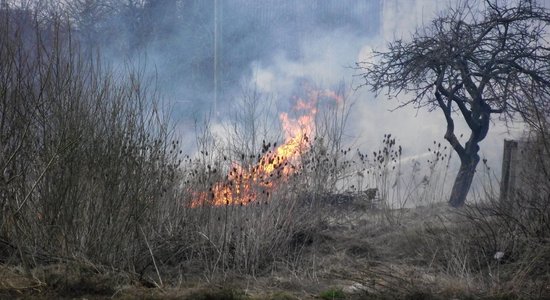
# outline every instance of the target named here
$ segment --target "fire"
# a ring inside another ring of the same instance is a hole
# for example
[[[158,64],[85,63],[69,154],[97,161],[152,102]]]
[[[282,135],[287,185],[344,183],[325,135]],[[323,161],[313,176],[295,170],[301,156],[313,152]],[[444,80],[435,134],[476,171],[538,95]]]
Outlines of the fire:
[[[298,169],[300,162],[299,157],[310,149],[310,140],[315,136],[315,119],[319,97],[330,98],[341,104],[341,96],[329,90],[319,91],[310,90],[307,101],[299,98],[293,110],[299,115],[296,119],[283,112],[278,116],[284,131],[285,142],[272,150],[267,150],[269,146],[263,144],[264,153],[255,165],[250,167],[245,167],[236,162],[233,162],[225,181],[216,183],[211,187],[209,191],[196,193],[190,206],[195,207],[206,205],[220,206],[225,205],[246,205],[256,202],[262,193],[268,199],[278,182],[285,181]]]

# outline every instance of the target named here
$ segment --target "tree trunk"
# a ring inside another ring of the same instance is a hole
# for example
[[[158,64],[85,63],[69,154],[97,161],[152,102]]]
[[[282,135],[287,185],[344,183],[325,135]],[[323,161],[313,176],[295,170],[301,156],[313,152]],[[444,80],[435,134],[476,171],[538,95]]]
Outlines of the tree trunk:
[[[480,159],[477,153],[473,153],[461,159],[461,165],[453,186],[449,202],[450,205],[455,208],[463,206],[465,202],[473,180],[475,173],[476,167]]]

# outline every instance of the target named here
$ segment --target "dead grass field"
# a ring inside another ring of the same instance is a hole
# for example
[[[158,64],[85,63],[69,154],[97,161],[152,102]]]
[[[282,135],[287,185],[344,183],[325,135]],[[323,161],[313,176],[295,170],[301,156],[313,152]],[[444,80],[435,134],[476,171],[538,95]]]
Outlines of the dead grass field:
[[[282,261],[268,273],[255,276],[226,273],[206,279],[200,269],[194,270],[191,263],[184,269],[165,268],[160,270],[164,280],[162,287],[155,282],[153,273],[146,275],[141,279],[132,274],[98,266],[78,260],[48,265],[29,270],[4,265],[0,266],[0,298],[57,299],[132,299],[136,298],[147,299],[527,299],[550,297],[550,285],[545,277],[528,276],[520,281],[517,277],[514,262],[490,262],[476,272],[474,267],[466,265],[467,256],[461,273],[451,268],[452,258],[457,260],[461,257],[449,258],[448,266],[441,264],[439,253],[450,250],[443,244],[438,245],[432,241],[448,240],[450,235],[468,230],[468,224],[460,223],[461,217],[456,211],[443,205],[391,211],[399,216],[399,224],[389,225],[384,221],[388,212],[365,211],[355,208],[333,210],[333,216],[326,219],[323,227],[304,236],[302,260],[301,264],[286,264]]]

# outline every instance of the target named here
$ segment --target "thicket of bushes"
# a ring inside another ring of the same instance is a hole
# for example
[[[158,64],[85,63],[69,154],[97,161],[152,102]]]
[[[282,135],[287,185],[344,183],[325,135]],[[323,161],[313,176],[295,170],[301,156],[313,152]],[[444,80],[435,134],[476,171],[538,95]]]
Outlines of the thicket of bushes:
[[[2,212],[0,218],[1,261],[9,263],[19,261],[28,267],[65,258],[85,258],[96,262],[126,269],[139,265],[146,250],[145,239],[151,236],[155,224],[161,224],[174,205],[170,190],[173,186],[179,162],[175,150],[177,141],[173,139],[170,126],[162,115],[156,91],[146,82],[141,70],[132,69],[116,71],[105,66],[98,56],[84,56],[72,35],[70,25],[65,19],[55,16],[41,17],[25,10],[1,10],[0,23],[0,168],[3,174],[0,184]]]

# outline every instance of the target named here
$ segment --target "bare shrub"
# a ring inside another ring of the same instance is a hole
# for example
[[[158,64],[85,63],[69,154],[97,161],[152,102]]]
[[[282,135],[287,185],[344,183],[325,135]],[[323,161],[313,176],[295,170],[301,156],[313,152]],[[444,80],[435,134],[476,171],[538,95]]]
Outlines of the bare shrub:
[[[65,19],[53,15],[45,21],[33,15],[31,11],[16,11],[18,15],[11,15],[11,10],[3,10],[1,21],[3,25],[0,34],[0,78],[2,89],[0,93],[0,168],[4,174],[0,188],[1,192],[0,239],[13,247],[14,251],[3,257],[4,261],[20,261],[27,266],[69,258],[89,259],[94,262],[131,270],[138,266],[146,248],[140,226],[149,236],[161,217],[168,194],[176,175],[178,144],[172,137],[169,125],[163,117],[158,95],[150,82],[145,81],[142,69],[126,70],[126,74],[111,70],[97,57],[82,57],[77,43],[72,39],[70,25]]]

